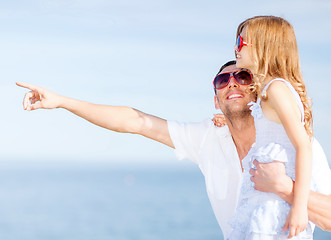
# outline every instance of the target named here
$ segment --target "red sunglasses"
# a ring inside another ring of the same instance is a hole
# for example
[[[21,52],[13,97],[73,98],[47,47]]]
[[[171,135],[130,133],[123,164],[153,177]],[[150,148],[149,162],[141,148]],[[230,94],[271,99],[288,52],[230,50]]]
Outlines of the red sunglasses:
[[[238,84],[243,85],[248,85],[252,83],[253,76],[252,75],[249,71],[245,69],[245,70],[234,71],[234,72],[221,73],[216,76],[213,82],[214,88],[216,89],[220,89],[225,88],[229,83],[232,76]]]
[[[246,42],[244,42],[242,37],[239,35],[238,35],[236,43],[237,48],[238,52],[240,52],[242,48],[242,46],[244,46],[253,45]]]

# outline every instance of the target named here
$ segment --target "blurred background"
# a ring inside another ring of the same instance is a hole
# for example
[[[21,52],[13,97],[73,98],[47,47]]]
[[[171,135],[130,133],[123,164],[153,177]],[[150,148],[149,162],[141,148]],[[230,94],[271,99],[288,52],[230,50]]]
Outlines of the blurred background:
[[[127,105],[162,118],[188,122],[199,122],[214,115],[212,80],[222,64],[234,58],[235,35],[238,24],[247,18],[257,15],[277,15],[285,18],[293,25],[296,32],[302,68],[309,94],[313,100],[314,132],[324,149],[327,156],[331,160],[331,149],[328,139],[331,134],[329,123],[331,116],[329,109],[331,102],[328,91],[331,85],[327,71],[331,64],[330,17],[331,2],[327,0],[259,1],[243,1],[229,2],[213,0],[202,1],[146,0],[137,1],[87,0],[5,0],[0,3],[1,34],[0,43],[0,89],[5,102],[2,109],[0,144],[0,238],[5,239],[207,239],[222,239],[222,235],[212,211],[206,194],[203,177],[198,168],[189,162],[180,162],[176,160],[172,150],[165,146],[139,136],[110,132],[95,126],[63,110],[45,110],[30,112],[23,111],[22,100],[26,90],[15,86],[16,81],[28,82],[45,87],[60,94],[96,103],[114,105]],[[331,239],[331,234],[317,229],[315,239]]]

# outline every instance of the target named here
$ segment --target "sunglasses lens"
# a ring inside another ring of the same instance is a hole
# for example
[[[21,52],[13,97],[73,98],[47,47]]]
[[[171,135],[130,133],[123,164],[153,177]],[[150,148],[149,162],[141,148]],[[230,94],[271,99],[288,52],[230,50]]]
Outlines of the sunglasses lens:
[[[244,71],[229,73],[224,73],[217,76],[216,77],[214,80],[214,88],[217,89],[221,89],[227,86],[229,82],[230,76],[233,76],[237,82],[238,83],[241,85],[247,85],[251,84],[252,80],[252,75],[248,72],[244,70]]]
[[[214,81],[214,86],[216,89],[220,89],[225,87],[227,85],[230,75],[229,73],[223,73],[225,74],[221,74],[216,77]]]
[[[240,34],[237,39],[237,42],[236,43],[238,52],[240,52],[242,47],[242,40]]]
[[[252,77],[250,73],[246,71],[240,71],[239,73],[235,74],[234,75],[235,78],[239,84],[246,85],[250,84],[252,81]]]

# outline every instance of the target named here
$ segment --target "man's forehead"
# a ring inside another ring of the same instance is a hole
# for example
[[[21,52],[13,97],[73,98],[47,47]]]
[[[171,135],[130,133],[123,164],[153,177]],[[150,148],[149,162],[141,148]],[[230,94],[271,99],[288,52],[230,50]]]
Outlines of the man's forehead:
[[[240,70],[241,69],[237,68],[235,64],[228,66],[224,68],[221,72],[221,73],[232,72]]]

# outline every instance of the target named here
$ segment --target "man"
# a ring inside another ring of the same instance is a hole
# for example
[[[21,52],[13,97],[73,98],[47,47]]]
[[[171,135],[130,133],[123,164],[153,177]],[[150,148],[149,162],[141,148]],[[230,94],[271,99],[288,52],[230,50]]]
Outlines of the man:
[[[169,121],[150,115],[129,107],[98,105],[77,100],[58,95],[40,87],[29,84],[17,83],[17,85],[32,90],[24,96],[24,110],[63,108],[97,125],[113,131],[139,134],[157,141],[175,149],[175,153],[179,159],[187,158],[198,164],[205,177],[208,196],[216,217],[225,237],[231,232],[227,222],[234,213],[237,204],[242,175],[241,161],[246,155],[255,141],[255,134],[254,121],[246,104],[255,100],[255,95],[246,90],[248,86],[239,84],[234,78],[230,77],[225,87],[215,91],[215,107],[221,109],[224,114],[227,126],[217,128],[211,120],[207,120],[201,123],[191,124],[181,124],[173,121]],[[293,181],[286,176],[284,166],[278,163],[262,164],[255,162],[257,170],[252,170],[252,179],[258,190],[273,192],[291,203],[293,192]],[[312,192],[309,201],[309,218],[324,229],[331,230],[331,216],[327,216],[323,213],[331,211],[331,197]],[[320,161],[323,166],[319,167],[321,179],[320,189],[316,188],[320,193],[331,194],[328,184],[331,176],[323,151],[315,140],[312,148],[315,153],[314,158]],[[235,72],[239,70],[234,66],[235,62],[229,62],[221,68],[220,73]],[[324,210],[326,206],[330,210]]]

